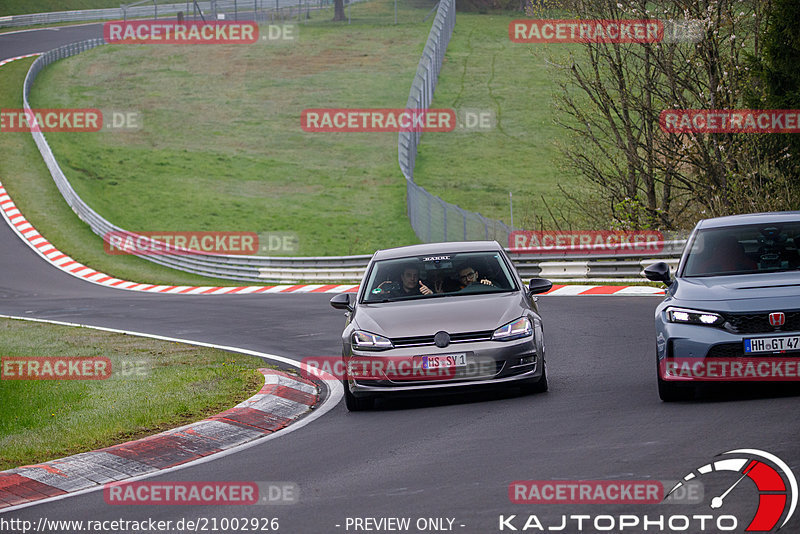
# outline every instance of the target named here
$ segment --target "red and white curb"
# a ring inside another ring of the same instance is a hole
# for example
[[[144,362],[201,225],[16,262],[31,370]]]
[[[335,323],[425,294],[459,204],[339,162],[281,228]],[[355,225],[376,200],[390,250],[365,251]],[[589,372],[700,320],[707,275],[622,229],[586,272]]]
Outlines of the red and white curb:
[[[141,439],[36,465],[30,465],[0,472],[0,514],[40,503],[103,489],[104,484],[119,481],[132,481],[170,472],[216,459],[265,442],[302,428],[336,407],[343,396],[341,381],[313,367],[306,367],[307,372],[325,384],[327,392],[323,400],[314,381],[271,369],[258,369],[265,377],[265,383],[257,394],[230,409],[200,421]],[[3,318],[92,329],[212,348],[250,355],[296,367],[303,365],[290,358],[241,348],[125,330],[36,318],[0,315]]]
[[[113,288],[156,293],[203,295],[277,293],[356,293],[360,286],[351,284],[316,284],[226,287],[198,286],[173,286],[144,284],[119,279],[95,270],[80,263],[58,250],[41,235],[24,217],[16,207],[5,189],[0,182],[0,211],[5,219],[18,236],[43,258],[64,272],[93,283]],[[552,290],[543,294],[561,296],[596,295],[642,296],[663,295],[665,290],[648,286],[554,285]]]
[[[649,286],[612,286],[602,285],[598,286],[586,285],[560,285],[554,284],[552,289],[542,294],[557,296],[578,296],[605,295],[628,296],[664,296],[665,292],[663,289]]]
[[[4,186],[0,182],[0,213],[15,233],[38,254],[52,265],[66,273],[96,284],[119,289],[157,293],[203,295],[274,293],[334,293],[357,292],[358,284],[319,284],[229,287],[217,286],[175,286],[144,284],[119,279],[98,271],[76,261],[56,248],[39,233],[25,218],[14,203]]]
[[[93,269],[76,261],[53,246],[25,219],[1,183],[0,184],[0,211],[4,218],[15,233],[46,261],[68,274],[99,285],[120,289],[153,293],[204,295],[279,293],[356,293],[360,286],[351,284],[314,284],[228,287],[220,286],[174,286],[145,284],[119,279]],[[640,296],[664,295],[663,289],[646,286],[602,286],[580,285],[554,285],[553,289],[544,295],[568,296],[599,295]],[[40,54],[30,54],[1,61],[0,66],[18,59],[35,56]]]
[[[14,61],[31,57],[33,57],[43,54],[40,52],[36,53],[35,53],[14,57],[10,58],[0,61],[0,66],[2,66],[6,64]],[[5,34],[0,34],[0,35],[4,35]],[[8,33],[12,33],[14,32],[10,32]]]
[[[0,509],[26,504],[56,496],[64,495],[160,471],[231,449],[282,429],[313,408],[319,400],[317,388],[311,381],[269,369],[258,369],[265,376],[265,384],[257,394],[233,408],[201,421],[141,439],[36,465],[31,465],[0,472]]]

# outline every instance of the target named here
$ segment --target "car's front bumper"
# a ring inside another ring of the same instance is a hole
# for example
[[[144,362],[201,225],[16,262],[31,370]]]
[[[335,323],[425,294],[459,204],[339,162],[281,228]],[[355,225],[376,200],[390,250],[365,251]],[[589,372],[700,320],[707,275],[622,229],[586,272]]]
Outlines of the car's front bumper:
[[[777,381],[798,380],[792,376],[795,365],[794,361],[800,359],[800,351],[770,352],[746,354],[744,347],[744,340],[749,339],[792,336],[800,335],[800,331],[747,334],[735,334],[721,328],[671,323],[661,320],[657,325],[657,349],[659,377],[663,380],[673,382],[714,381]],[[767,368],[762,365],[759,370],[760,362],[779,362],[783,367],[769,367],[769,372],[762,371]],[[676,368],[684,371],[676,373]]]
[[[347,380],[351,393],[355,396],[433,391],[437,390],[509,384],[521,381],[534,381],[541,377],[544,365],[543,358],[533,337],[506,342],[496,341],[487,341],[453,344],[444,348],[427,346],[396,348],[381,352],[363,351],[353,351],[351,357],[360,363],[360,359],[370,359],[394,363],[418,361],[420,356],[442,356],[466,353],[470,365],[449,374],[428,376],[420,376],[411,372],[390,374],[371,373],[369,377],[349,375]]]

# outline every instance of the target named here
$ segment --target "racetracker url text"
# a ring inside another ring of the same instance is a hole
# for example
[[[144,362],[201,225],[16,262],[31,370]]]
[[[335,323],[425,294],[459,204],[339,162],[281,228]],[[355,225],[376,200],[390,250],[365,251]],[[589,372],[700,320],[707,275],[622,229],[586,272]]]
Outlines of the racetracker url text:
[[[182,518],[177,520],[155,520],[151,518],[136,520],[117,519],[109,520],[52,520],[41,516],[38,521],[0,518],[0,532],[27,534],[31,532],[82,532],[94,534],[135,532],[140,533],[170,532],[174,533],[181,532],[278,532],[280,526],[279,519],[275,517],[198,517],[191,519]]]

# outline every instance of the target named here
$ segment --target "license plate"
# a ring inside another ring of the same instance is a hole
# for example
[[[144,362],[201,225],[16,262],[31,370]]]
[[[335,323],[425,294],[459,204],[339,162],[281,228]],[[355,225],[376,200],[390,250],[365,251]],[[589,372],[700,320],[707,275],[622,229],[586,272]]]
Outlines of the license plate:
[[[422,356],[422,368],[428,370],[433,369],[467,367],[467,357],[466,353],[457,353],[454,354]]]
[[[775,352],[791,350],[800,350],[800,336],[786,336],[782,337],[753,338],[744,340],[744,352],[748,354],[770,352]]]

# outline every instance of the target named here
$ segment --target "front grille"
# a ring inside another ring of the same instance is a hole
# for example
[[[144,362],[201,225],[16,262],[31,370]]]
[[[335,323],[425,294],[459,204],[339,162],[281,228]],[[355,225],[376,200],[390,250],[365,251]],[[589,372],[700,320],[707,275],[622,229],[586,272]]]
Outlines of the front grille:
[[[747,357],[751,358],[768,357],[772,358],[784,356],[789,357],[797,357],[800,351],[788,351],[781,353],[759,353],[745,354],[744,351],[743,343],[726,343],[713,346],[707,353],[706,357],[711,358],[730,358]]]
[[[456,382],[465,382],[471,380],[484,380],[491,379],[500,374],[504,367],[506,361],[495,361],[497,362],[487,363],[484,369],[487,372],[476,372],[472,368],[462,369],[455,372],[453,376],[449,376],[441,379],[423,377],[417,380],[394,380],[388,379],[384,381],[376,382],[361,382],[365,385],[383,385],[390,384],[393,386],[416,386],[422,384],[446,384]],[[471,375],[469,371],[473,371]]]
[[[751,334],[800,331],[800,311],[795,311],[791,312],[785,312],[785,324],[780,327],[774,327],[769,324],[769,313],[749,314],[723,314],[726,320],[725,329],[733,333],[740,334]]]
[[[479,331],[475,332],[456,333],[450,334],[450,344],[467,342],[488,341],[492,338],[493,331]],[[393,338],[391,341],[395,347],[407,347],[431,345],[435,345],[434,339],[434,335],[420,336]]]
[[[743,343],[727,343],[723,344],[715,345],[708,350],[706,357],[711,358],[729,358],[744,357]]]

